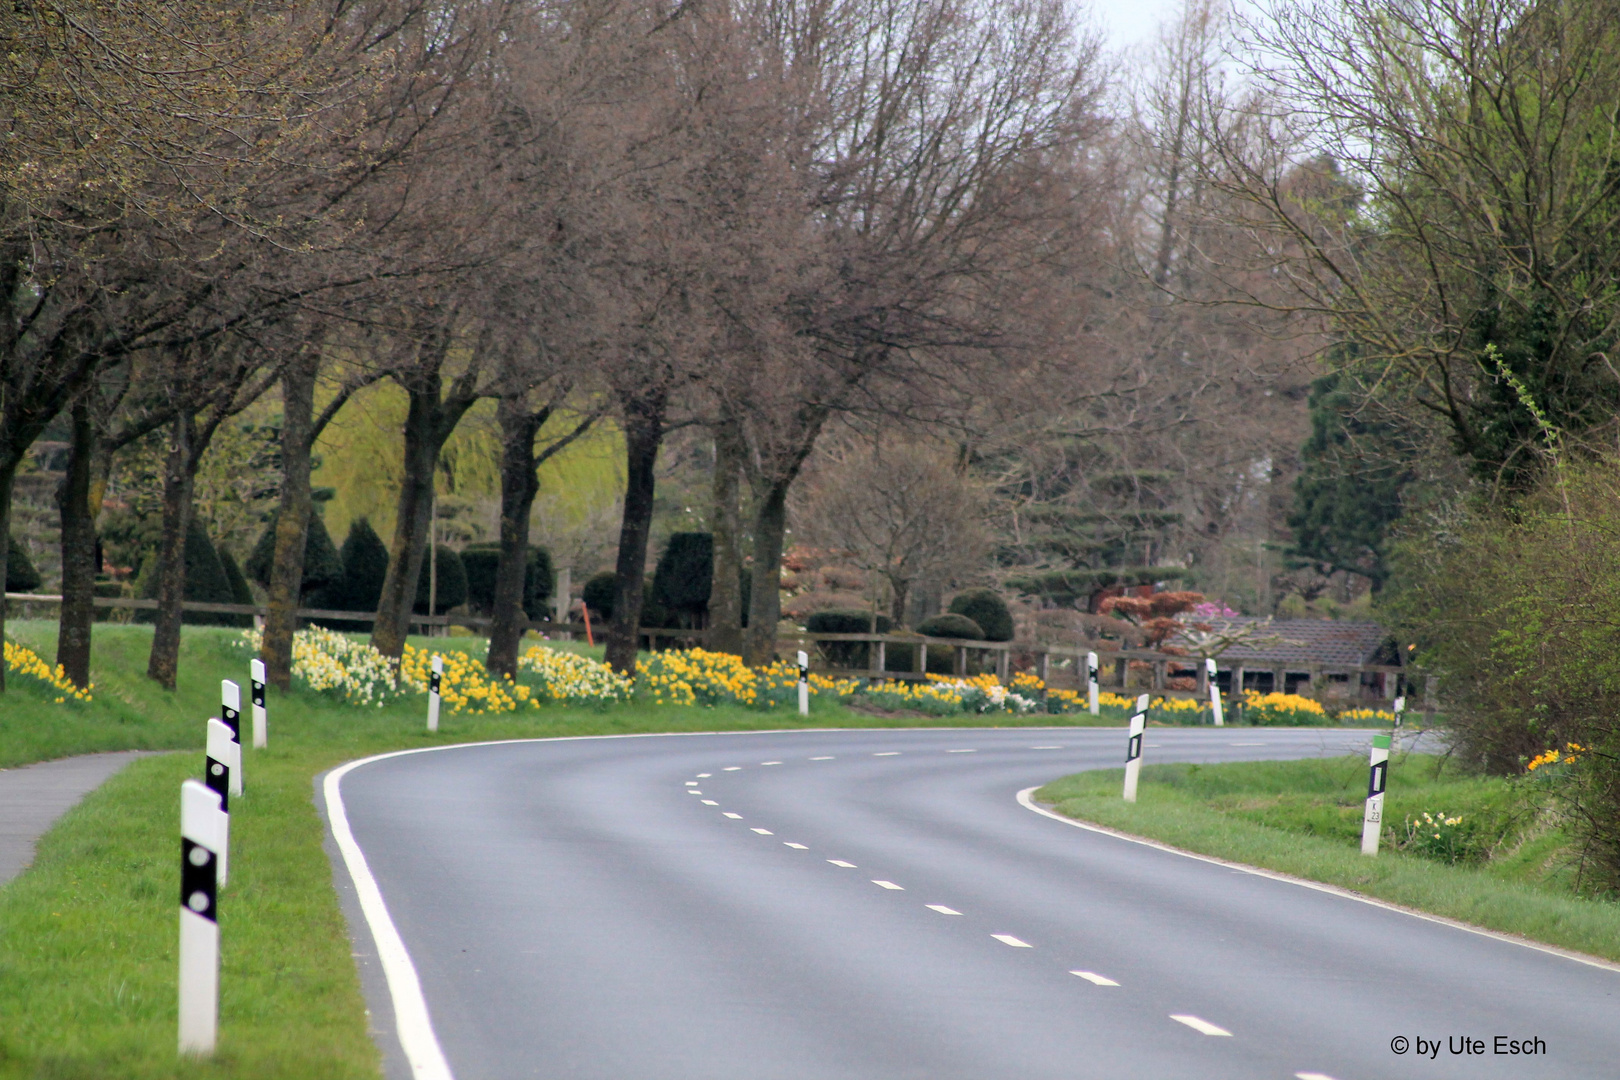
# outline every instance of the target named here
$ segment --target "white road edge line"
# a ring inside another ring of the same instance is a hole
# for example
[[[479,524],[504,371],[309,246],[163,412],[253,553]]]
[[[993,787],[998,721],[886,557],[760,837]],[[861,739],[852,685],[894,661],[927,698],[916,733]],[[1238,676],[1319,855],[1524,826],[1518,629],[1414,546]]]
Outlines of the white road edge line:
[[[323,786],[329,821],[335,840],[355,888],[360,907],[372,935],[394,1008],[396,1033],[414,1080],[453,1080],[453,1075],[435,1034],[416,969],[383,900],[380,889],[349,826],[340,789],[341,779],[356,767],[400,754],[391,752],[348,763],[327,772]]]
[[[827,862],[833,865],[845,868],[859,868],[854,864],[846,861],[834,859],[828,859]]]
[[[878,752],[873,754],[872,756],[897,756],[902,752],[893,751],[888,752]]]
[[[1240,872],[1321,892],[1495,940],[1515,945],[1609,971],[1620,972],[1620,964],[1465,923],[1460,921],[1416,910],[1331,885],[1189,851],[1156,841],[1109,828],[1069,818],[1033,803],[1033,794],[1039,787],[1030,787],[1017,792],[1016,798],[1019,804],[1036,813],[1074,827],[1188,858],[1228,868]]]
[[[699,786],[698,781],[687,781],[684,786],[690,787],[694,787]]]
[[[807,759],[813,761],[834,760],[835,756],[819,756],[813,757]]]
[[[767,761],[759,763],[763,766],[783,765],[783,761]]]
[[[700,800],[703,805],[715,806],[719,805],[717,801],[710,799],[704,799]]]
[[[756,827],[750,830],[758,834],[767,836],[774,835],[772,831]]]
[[[963,913],[943,905],[933,904],[927,904],[925,907],[938,913],[946,915],[954,915],[958,916]]]
[[[1070,974],[1080,977],[1098,986],[1107,986],[1116,987],[1120,985],[1118,982],[1093,972],[1080,970],[1072,970]]]
[[[977,749],[948,749],[946,753],[968,753],[977,752]]]
[[[1006,934],[990,934],[991,937],[1011,947],[1024,948],[1033,948],[1030,944],[1012,935]]]
[[[787,846],[792,849],[801,850],[808,850],[807,846],[805,845],[793,842],[784,842],[784,846]]]
[[[1231,1037],[1232,1033],[1220,1027],[1193,1015],[1187,1014],[1170,1014],[1170,1018],[1194,1029],[1207,1036]]]
[[[873,879],[872,883],[888,890],[905,891],[902,887],[890,881],[878,879]]]
[[[723,812],[723,816],[727,818],[736,820],[742,818],[742,815],[732,812]]]

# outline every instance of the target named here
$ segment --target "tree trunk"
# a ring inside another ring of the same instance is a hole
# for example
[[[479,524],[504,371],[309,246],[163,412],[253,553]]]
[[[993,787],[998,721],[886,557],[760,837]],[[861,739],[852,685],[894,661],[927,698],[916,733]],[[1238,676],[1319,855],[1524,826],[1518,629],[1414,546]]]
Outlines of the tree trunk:
[[[715,470],[713,478],[711,527],[714,547],[712,582],[708,608],[710,633],[708,647],[713,651],[741,656],[743,652],[741,573],[740,477],[745,449],[734,428],[726,424],[715,432]]]
[[[626,408],[623,420],[627,460],[627,483],[616,567],[616,588],[613,616],[607,632],[605,660],[616,671],[627,676],[634,676],[642,606],[646,557],[654,507],[655,465],[663,434],[663,416],[667,395],[659,392],[635,402],[633,408]]]
[[[301,355],[288,363],[282,374],[283,416],[280,444],[282,463],[282,488],[274,540],[267,606],[260,656],[265,665],[268,684],[284,691],[290,689],[293,639],[296,627],[296,611],[300,603],[307,535],[312,502],[310,484],[314,392],[319,358]]]
[[[71,452],[67,472],[56,493],[61,525],[62,597],[56,662],[64,668],[67,678],[80,688],[89,686],[94,612],[93,600],[96,565],[95,508],[92,504],[92,469],[99,442],[89,399],[84,396],[73,405],[71,413]]]
[[[174,421],[171,443],[165,466],[162,502],[162,534],[159,551],[158,574],[157,616],[147,675],[172,692],[176,685],[186,571],[185,562],[185,544],[193,510],[194,463],[197,459],[192,444],[195,433],[195,419],[186,412]]]
[[[21,452],[0,452],[0,650],[2,650],[5,638],[6,604],[4,584],[8,570],[10,523],[14,482],[21,456]],[[0,694],[5,693],[5,663],[0,658]]]
[[[531,412],[521,397],[504,397],[497,406],[497,417],[501,428],[503,449],[501,481],[500,551],[495,580],[490,645],[485,665],[491,674],[516,678],[518,650],[528,619],[522,605],[527,569],[530,516],[539,487],[534,458],[534,442],[545,415]]]
[[[777,630],[780,617],[780,569],[785,540],[786,500],[789,482],[774,483],[759,502],[754,521],[754,547],[748,629],[745,634],[745,663],[755,667],[769,664],[775,659]]]
[[[404,431],[403,473],[390,560],[381,592],[371,644],[386,656],[398,659],[402,654],[426,549],[433,499],[434,473],[443,439],[439,432],[439,381],[435,376],[421,389],[409,391],[410,401]]]

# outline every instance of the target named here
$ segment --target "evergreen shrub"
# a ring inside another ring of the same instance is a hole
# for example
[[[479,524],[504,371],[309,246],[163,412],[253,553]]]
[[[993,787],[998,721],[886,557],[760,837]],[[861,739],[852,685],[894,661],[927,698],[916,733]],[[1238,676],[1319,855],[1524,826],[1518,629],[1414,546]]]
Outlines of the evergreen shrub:
[[[433,583],[434,568],[428,554],[424,555],[418,581],[413,609],[416,613],[442,615],[450,609],[468,602],[468,579],[459,553],[445,545],[437,545],[437,577],[433,612],[428,611],[430,587]]]
[[[344,599],[344,566],[321,517],[312,511],[306,530],[304,561],[299,604],[305,607],[340,608]],[[274,555],[275,532],[280,509],[271,512],[266,521],[265,528],[251,552],[243,568],[248,576],[262,587],[269,589]]]
[[[390,559],[388,549],[365,517],[354,519],[339,553],[339,560],[343,569],[343,586],[338,610],[374,612],[379,602]],[[366,625],[356,623],[357,628]]]
[[[201,520],[194,516],[188,530],[184,547],[185,578],[183,600],[190,602],[215,603],[237,603],[226,572]],[[158,599],[158,552],[152,551],[144,560],[137,584],[137,595],[143,599]],[[189,625],[234,625],[238,617],[227,614],[185,612],[182,621]],[[156,621],[156,610],[144,609],[136,612],[135,621],[149,623]]]
[[[8,536],[7,570],[5,576],[5,591],[10,592],[33,592],[41,587],[43,579],[29,557],[27,550],[14,536]]]
[[[712,585],[714,546],[712,534],[704,532],[679,532],[671,535],[655,568],[652,585],[652,598],[678,622],[686,626],[699,625],[707,612]]]
[[[500,555],[500,545],[495,543],[468,545],[461,553],[468,584],[468,603],[476,614],[487,616],[493,614],[496,577]],[[529,620],[539,620],[545,617],[552,591],[552,569],[549,550],[531,546],[528,550],[522,607]]]
[[[1013,640],[1015,632],[1015,624],[1007,603],[994,589],[979,588],[965,591],[957,595],[949,606],[949,613],[964,616],[976,623],[983,633],[981,640],[1001,642]]]
[[[944,613],[924,620],[916,626],[917,632],[927,637],[946,638],[965,640],[986,640],[982,627],[973,619],[957,613]]]
[[[872,612],[849,609],[834,609],[813,613],[806,621],[806,630],[811,633],[865,634],[871,633],[888,634],[894,625],[888,615],[876,614],[875,625]],[[838,667],[870,668],[870,645],[865,642],[821,642],[819,649],[830,665]]]

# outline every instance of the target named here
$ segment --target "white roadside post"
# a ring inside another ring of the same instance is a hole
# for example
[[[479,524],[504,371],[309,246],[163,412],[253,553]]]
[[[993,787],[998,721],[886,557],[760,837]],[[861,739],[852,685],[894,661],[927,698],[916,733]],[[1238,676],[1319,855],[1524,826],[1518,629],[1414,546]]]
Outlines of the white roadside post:
[[[250,685],[252,716],[252,743],[255,748],[267,748],[266,673],[262,660],[255,658],[250,662]]]
[[[1401,726],[1406,703],[1406,699],[1404,695],[1396,698],[1393,704],[1393,728],[1398,731]]]
[[[432,658],[429,686],[427,728],[428,732],[437,732],[439,725],[440,703],[440,689],[443,670],[443,657],[436,653]]]
[[[1214,726],[1224,726],[1223,704],[1217,680],[1217,665],[1214,658],[1207,658],[1205,664]]]
[[[1137,801],[1137,790],[1141,766],[1142,746],[1145,729],[1145,715],[1149,706],[1149,694],[1143,694],[1138,697],[1135,711],[1130,720],[1123,795],[1124,801],[1133,803]]]
[[[222,888],[227,884],[229,837],[229,791],[231,784],[232,743],[229,729],[220,720],[211,718],[207,723],[205,773],[205,785],[218,795],[215,853],[218,857],[217,885]]]
[[[215,1051],[217,1033],[219,968],[219,930],[217,920],[217,896],[221,846],[217,831],[220,812],[220,795],[192,778],[181,784],[181,883],[179,917],[178,1040],[180,1054],[207,1056]]]
[[[240,731],[240,690],[238,684],[230,680],[222,680],[222,721],[231,732],[232,746],[232,758],[230,762],[230,796],[239,796],[243,795],[242,747]]]
[[[1092,716],[1099,715],[1100,706],[1099,691],[1099,660],[1096,652],[1087,652],[1087,659],[1088,700],[1089,710]]]
[[[809,661],[807,653],[801,649],[797,653],[797,660],[799,669],[798,690],[798,702],[800,716],[809,716]]]
[[[1391,743],[1391,736],[1387,734],[1377,734],[1373,736],[1370,758],[1369,784],[1364,816],[1361,850],[1363,855],[1374,856],[1378,853],[1381,830],[1382,812],[1387,779],[1387,765]]]

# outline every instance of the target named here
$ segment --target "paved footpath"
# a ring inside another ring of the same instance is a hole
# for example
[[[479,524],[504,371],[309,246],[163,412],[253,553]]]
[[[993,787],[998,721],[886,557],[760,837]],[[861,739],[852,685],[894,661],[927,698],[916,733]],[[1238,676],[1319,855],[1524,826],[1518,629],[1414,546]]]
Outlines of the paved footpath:
[[[31,865],[36,842],[54,822],[92,791],[130,762],[149,753],[145,751],[126,751],[84,755],[9,769],[0,770],[0,887]]]

